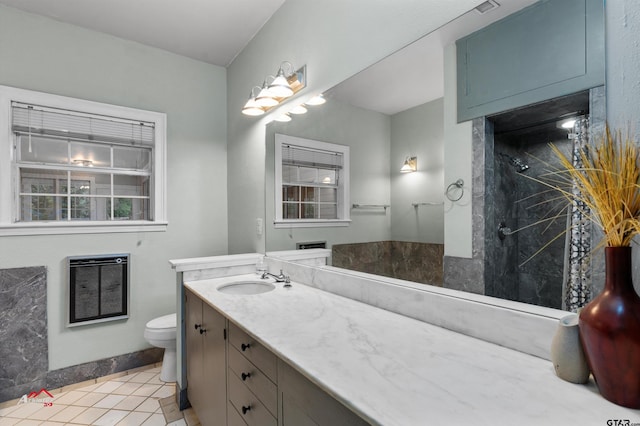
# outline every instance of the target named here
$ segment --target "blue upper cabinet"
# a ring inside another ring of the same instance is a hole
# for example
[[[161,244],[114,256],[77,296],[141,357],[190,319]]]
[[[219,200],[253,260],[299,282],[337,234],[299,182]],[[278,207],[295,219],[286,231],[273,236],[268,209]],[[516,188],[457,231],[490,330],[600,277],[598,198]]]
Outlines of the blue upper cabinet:
[[[604,0],[543,0],[457,41],[457,93],[459,122],[496,113],[603,85],[605,81]]]

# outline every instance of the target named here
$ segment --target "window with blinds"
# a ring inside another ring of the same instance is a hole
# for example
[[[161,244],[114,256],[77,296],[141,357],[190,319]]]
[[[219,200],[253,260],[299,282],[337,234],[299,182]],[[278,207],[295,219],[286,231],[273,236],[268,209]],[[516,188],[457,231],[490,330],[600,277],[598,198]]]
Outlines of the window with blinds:
[[[309,227],[319,223],[328,224],[349,221],[346,197],[348,193],[348,165],[349,147],[345,146],[277,134],[276,141],[276,223],[307,223]]]
[[[12,113],[12,132],[16,135],[15,156],[17,165],[19,206],[18,221],[105,220],[151,220],[150,195],[154,133],[154,124],[93,115],[13,102],[11,107]]]
[[[157,113],[45,94],[0,86],[0,109],[8,108],[9,122],[0,119],[0,128],[6,128],[11,136],[11,159],[0,159],[1,167],[9,166],[11,176],[0,170],[0,201],[4,203],[0,210],[0,230],[10,224],[19,225],[22,230],[29,224],[43,229],[49,226],[82,226],[86,233],[90,226],[117,225],[122,227],[162,223],[166,215],[164,166],[165,140],[165,114]],[[13,198],[11,213],[6,210],[8,194]]]

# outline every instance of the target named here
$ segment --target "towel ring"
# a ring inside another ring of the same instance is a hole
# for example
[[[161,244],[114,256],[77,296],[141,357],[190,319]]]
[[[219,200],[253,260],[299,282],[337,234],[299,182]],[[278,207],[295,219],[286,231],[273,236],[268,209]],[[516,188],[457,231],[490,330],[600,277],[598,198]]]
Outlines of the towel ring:
[[[453,202],[459,201],[463,196],[464,194],[464,182],[462,179],[458,179],[458,180],[450,184],[447,188],[445,192],[446,198]],[[451,196],[451,191],[455,189],[455,188],[460,189],[460,195],[456,198]]]

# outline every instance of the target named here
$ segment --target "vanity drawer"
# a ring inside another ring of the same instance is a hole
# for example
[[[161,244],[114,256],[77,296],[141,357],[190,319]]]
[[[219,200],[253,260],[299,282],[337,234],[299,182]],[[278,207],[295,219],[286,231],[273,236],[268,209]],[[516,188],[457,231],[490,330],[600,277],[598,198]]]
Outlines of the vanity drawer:
[[[228,354],[229,356],[228,360],[230,372],[242,381],[249,389],[265,406],[274,416],[277,416],[277,386],[262,372],[257,368],[234,347],[230,346]]]
[[[230,402],[228,402],[227,411],[227,417],[228,421],[227,426],[247,426],[246,422],[242,419],[242,417],[235,408]]]
[[[276,418],[272,415],[253,393],[245,386],[241,380],[233,374],[230,374],[228,378],[228,390],[229,400],[232,406],[228,410],[236,410],[238,415],[245,421],[248,426],[277,426]]]
[[[234,323],[229,323],[229,341],[243,356],[249,360],[269,378],[272,382],[277,383],[277,359],[275,355],[238,327]]]

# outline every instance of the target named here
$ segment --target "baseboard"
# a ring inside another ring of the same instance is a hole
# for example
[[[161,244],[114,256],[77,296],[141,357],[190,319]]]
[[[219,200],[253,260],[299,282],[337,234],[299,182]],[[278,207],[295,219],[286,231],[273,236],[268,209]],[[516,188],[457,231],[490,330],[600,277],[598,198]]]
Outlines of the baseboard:
[[[25,394],[43,389],[59,389],[74,384],[88,381],[145,366],[161,362],[163,355],[163,348],[149,348],[149,349],[107,358],[47,372],[45,376],[35,381],[4,388],[0,390],[0,402],[16,399]]]

